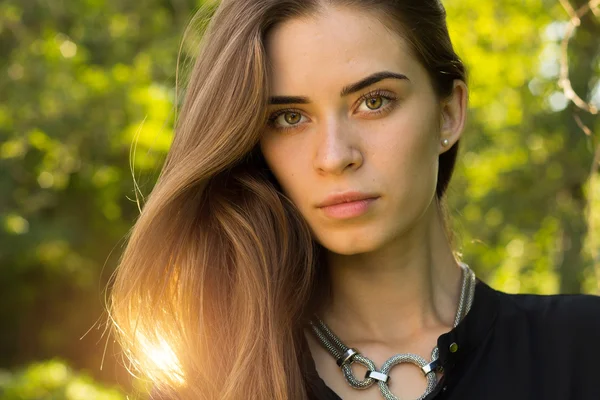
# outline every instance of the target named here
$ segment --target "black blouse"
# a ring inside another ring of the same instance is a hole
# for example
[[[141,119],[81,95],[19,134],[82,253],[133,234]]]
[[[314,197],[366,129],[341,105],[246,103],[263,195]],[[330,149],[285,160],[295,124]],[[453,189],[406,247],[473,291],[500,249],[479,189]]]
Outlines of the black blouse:
[[[478,279],[471,310],[455,328],[438,338],[439,358],[445,373],[434,390],[425,400],[577,400],[600,400],[600,297],[589,295],[539,295],[507,294],[493,289]],[[339,396],[319,377],[309,350],[304,340],[303,359],[310,400],[340,400]],[[453,353],[448,349],[452,343],[458,344],[458,350]]]

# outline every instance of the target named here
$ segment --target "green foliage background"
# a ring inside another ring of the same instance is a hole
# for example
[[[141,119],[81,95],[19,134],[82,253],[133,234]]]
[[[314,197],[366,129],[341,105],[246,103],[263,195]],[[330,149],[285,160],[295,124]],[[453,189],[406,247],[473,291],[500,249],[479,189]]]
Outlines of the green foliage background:
[[[111,338],[106,337],[105,286],[116,264],[127,233],[138,213],[133,176],[143,194],[149,194],[170,144],[172,133],[176,60],[182,34],[194,10],[204,2],[197,0],[147,0],[141,3],[127,0],[3,0],[0,4],[0,288],[0,399],[121,399],[135,387]],[[600,186],[593,166],[599,127],[598,116],[575,107],[559,86],[560,43],[570,18],[558,0],[445,1],[452,40],[469,68],[470,112],[456,175],[450,188],[449,205],[456,232],[455,247],[484,280],[496,288],[510,292],[561,293],[578,292],[597,293],[598,237]],[[568,50],[571,83],[576,93],[592,104],[600,105],[600,18],[588,12],[575,33]],[[575,8],[585,4],[584,0],[571,1]],[[130,152],[134,139],[137,143],[135,155]],[[191,45],[184,48],[184,54],[194,51]],[[120,386],[119,390],[101,386]]]

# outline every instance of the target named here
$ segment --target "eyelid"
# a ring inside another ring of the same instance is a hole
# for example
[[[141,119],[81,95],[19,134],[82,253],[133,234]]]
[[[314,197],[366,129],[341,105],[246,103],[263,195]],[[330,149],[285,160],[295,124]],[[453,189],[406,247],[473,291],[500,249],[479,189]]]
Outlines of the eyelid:
[[[268,117],[269,121],[270,121],[275,119],[282,114],[286,113],[287,112],[295,112],[300,114],[302,113],[301,110],[292,108],[284,108],[286,109],[281,109],[277,110],[270,114],[269,119]]]
[[[371,98],[378,97],[382,97],[386,98],[391,101],[393,101],[397,100],[397,97],[393,92],[381,89],[374,89],[376,90],[371,91],[360,96],[357,102],[359,105],[363,103],[362,102]]]

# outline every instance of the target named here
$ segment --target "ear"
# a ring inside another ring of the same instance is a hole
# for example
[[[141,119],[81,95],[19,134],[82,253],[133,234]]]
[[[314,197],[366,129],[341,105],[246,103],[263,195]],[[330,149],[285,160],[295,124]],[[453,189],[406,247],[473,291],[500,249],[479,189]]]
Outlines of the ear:
[[[468,89],[465,83],[461,80],[455,79],[452,94],[445,100],[441,103],[441,127],[440,134],[439,155],[450,149],[461,137],[464,127],[467,113],[468,95]],[[446,138],[449,144],[445,146],[441,142]]]

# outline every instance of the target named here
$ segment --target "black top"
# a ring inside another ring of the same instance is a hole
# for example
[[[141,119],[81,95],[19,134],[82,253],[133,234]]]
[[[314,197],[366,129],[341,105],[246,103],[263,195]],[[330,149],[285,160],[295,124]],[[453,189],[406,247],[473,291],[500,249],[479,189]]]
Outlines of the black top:
[[[444,369],[444,374],[434,391],[427,396],[425,400],[526,400],[600,400],[600,297],[589,295],[539,295],[507,294],[493,289],[478,279],[471,310],[455,328],[438,338],[439,359]],[[305,341],[304,363],[311,400],[340,400],[339,396],[318,376],[312,357]],[[458,344],[458,349],[454,354],[448,349],[452,343]]]

